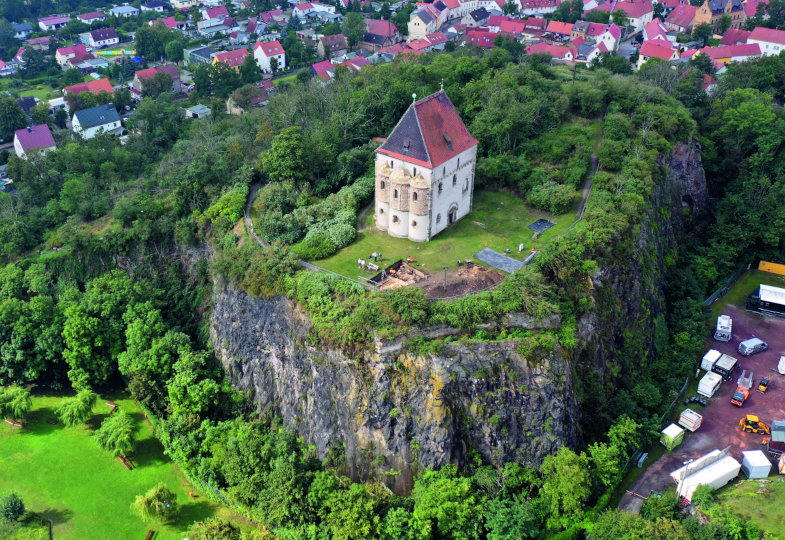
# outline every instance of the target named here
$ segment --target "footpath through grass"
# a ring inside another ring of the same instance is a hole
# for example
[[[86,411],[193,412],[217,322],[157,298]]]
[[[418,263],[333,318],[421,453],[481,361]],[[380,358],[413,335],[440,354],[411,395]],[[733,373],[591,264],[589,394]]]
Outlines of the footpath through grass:
[[[182,539],[190,523],[219,514],[244,528],[248,527],[236,514],[200,494],[192,500],[188,494],[190,490],[197,494],[184,478],[179,470],[163,452],[160,442],[154,438],[152,426],[144,420],[142,412],[136,404],[125,396],[111,396],[120,408],[132,414],[138,425],[137,440],[131,460],[135,468],[128,471],[119,460],[97,446],[92,434],[109,412],[104,399],[100,399],[91,420],[85,425],[73,428],[48,424],[45,420],[55,418],[54,411],[63,397],[51,395],[33,395],[33,411],[25,418],[25,428],[15,428],[4,422],[0,426],[0,491],[13,490],[20,494],[28,510],[46,516],[54,522],[54,536],[59,539],[101,540],[112,539],[143,539],[150,528],[156,531],[156,539]],[[176,493],[181,508],[173,523],[163,526],[145,523],[129,510],[134,498],[159,483],[163,482]]]
[[[394,238],[375,228],[373,207],[367,212],[363,225],[364,231],[359,233],[355,241],[332,256],[313,263],[353,279],[360,274],[357,263],[358,257],[367,260],[372,252],[382,252],[385,261],[389,263],[412,256],[416,265],[432,273],[438,272],[444,267],[457,268],[457,260],[471,259],[479,263],[473,256],[485,246],[502,253],[507,249],[511,250],[510,256],[521,260],[529,254],[532,247],[539,249],[549,242],[576,220],[574,207],[564,214],[557,216],[531,208],[515,195],[504,192],[481,191],[474,194],[473,211],[455,225],[442,232],[429,242],[419,243],[404,239]],[[528,226],[541,218],[546,218],[557,224],[532,240],[533,232]],[[519,243],[524,243],[524,251],[518,254]],[[371,277],[374,273],[369,273],[363,277]]]

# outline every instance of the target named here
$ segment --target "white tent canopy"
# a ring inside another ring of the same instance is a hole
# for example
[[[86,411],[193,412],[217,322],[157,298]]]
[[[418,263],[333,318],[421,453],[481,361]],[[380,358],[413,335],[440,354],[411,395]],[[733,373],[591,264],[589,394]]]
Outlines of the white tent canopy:
[[[715,450],[678,469],[670,474],[671,478],[679,484],[677,494],[690,501],[694,492],[699,485],[707,485],[716,489],[721,487],[737,476],[741,468],[741,464],[735,459],[727,455],[727,448],[725,451]]]

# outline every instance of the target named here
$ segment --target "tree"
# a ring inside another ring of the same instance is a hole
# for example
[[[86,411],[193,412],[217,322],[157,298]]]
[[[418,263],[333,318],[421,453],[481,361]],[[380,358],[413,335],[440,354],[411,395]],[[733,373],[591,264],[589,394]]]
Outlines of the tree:
[[[259,68],[258,64],[252,55],[248,55],[240,67],[240,74],[243,84],[249,84],[257,82],[262,78],[261,70]]]
[[[629,25],[629,20],[624,11],[620,9],[616,9],[611,15],[611,18],[616,26],[623,27]]]
[[[537,503],[533,501],[521,500],[517,498],[498,498],[490,501],[485,511],[487,535],[488,540],[513,540],[531,538],[539,538],[541,534],[541,524],[544,517],[542,512],[537,510]]]
[[[696,40],[702,41],[704,46],[706,46],[709,40],[713,35],[713,27],[708,23],[702,23],[694,26],[692,37]]]
[[[583,5],[582,0],[573,0],[571,1],[562,2],[553,14],[553,20],[569,23],[574,23],[580,19],[581,19],[583,12]]]
[[[209,97],[213,92],[213,86],[211,74],[211,66],[208,64],[203,64],[196,67],[193,72],[192,77],[197,95],[201,97]]]
[[[184,57],[184,50],[183,43],[176,40],[172,40],[166,44],[165,49],[165,54],[168,59],[172,62],[178,63],[182,61]]]
[[[363,484],[352,483],[348,489],[334,491],[327,502],[330,512],[327,516],[326,522],[332,533],[332,537],[338,539],[355,539],[376,537],[379,523],[379,515],[375,512],[373,502],[369,496],[366,488]]]
[[[177,513],[178,507],[177,497],[175,493],[168,488],[164,483],[159,483],[158,485],[150,489],[143,495],[137,496],[132,506],[133,511],[145,521],[165,523]]]
[[[554,528],[567,524],[581,518],[584,511],[584,505],[591,493],[590,485],[589,461],[584,453],[577,454],[566,447],[561,447],[556,455],[547,456],[543,462],[541,470],[543,478],[542,493],[549,505],[550,511],[549,525]]]
[[[49,113],[49,108],[47,104],[43,103],[39,103],[39,104],[32,108],[30,112],[31,118],[34,125],[46,124],[50,126],[53,122],[53,117]]]
[[[610,13],[600,10],[592,10],[585,14],[584,19],[589,22],[604,24],[608,24],[610,19]]]
[[[502,7],[502,11],[504,15],[513,15],[517,13],[518,13],[519,8],[518,4],[514,2],[509,2],[511,3],[506,3]]]
[[[0,95],[0,138],[6,141],[12,139],[16,130],[24,128],[27,124],[27,117],[16,99],[5,95]]]
[[[472,488],[472,482],[470,478],[458,476],[456,467],[452,464],[443,466],[440,471],[425,471],[416,481],[412,493],[415,503],[413,515],[413,528],[422,538],[439,537],[454,538],[460,540],[480,537],[482,529],[482,515],[483,501]]]
[[[62,423],[67,426],[71,427],[85,423],[89,417],[96,402],[98,397],[96,393],[89,389],[83,389],[75,397],[64,399],[61,404],[56,410],[56,414]]]
[[[365,32],[365,23],[363,14],[359,12],[352,12],[347,14],[343,24],[343,33],[347,38],[350,47],[353,47],[362,40]]]
[[[11,492],[3,497],[0,501],[0,518],[7,522],[15,522],[24,514],[25,510],[24,504],[21,498],[18,494]]]
[[[122,111],[128,106],[132,105],[132,98],[130,90],[127,88],[120,88],[115,91],[113,104],[114,103],[115,107],[118,111]],[[171,88],[171,82],[170,85]]]
[[[59,128],[63,129],[67,126],[68,114],[64,108],[59,108],[55,111],[54,118],[55,123]]]
[[[271,72],[273,73],[277,72],[279,67],[278,59],[274,57],[270,60],[270,64]]]
[[[9,417],[12,419],[21,419],[29,412],[32,407],[32,399],[28,390],[24,388],[15,386],[0,389],[0,416]]]
[[[305,143],[301,127],[293,126],[283,130],[273,138],[271,148],[261,156],[261,165],[264,172],[271,181],[276,182],[292,181],[296,184],[308,179],[309,168],[306,158]]]
[[[75,68],[70,68],[63,73],[63,82],[65,86],[69,86],[77,84],[83,82],[84,78],[79,69]]]
[[[115,456],[124,454],[132,449],[135,438],[136,427],[132,417],[127,411],[119,410],[112,414],[104,420],[95,435],[97,442],[101,448],[110,452]]]
[[[216,539],[227,540],[240,540],[240,530],[225,519],[218,517],[211,517],[203,521],[194,522],[188,529],[187,537],[191,540],[212,540]]]
[[[218,96],[223,97],[227,97],[238,88],[242,86],[243,82],[239,72],[235,69],[227,64],[222,62],[217,62],[210,66],[210,75],[213,93]]]
[[[732,17],[728,14],[724,14],[720,16],[719,23],[719,33],[724,34],[730,27],[732,23]]]
[[[142,93],[143,97],[150,97],[154,99],[156,98],[165,92],[171,92],[173,82],[172,78],[168,73],[162,72],[157,72],[153,77],[142,80]]]

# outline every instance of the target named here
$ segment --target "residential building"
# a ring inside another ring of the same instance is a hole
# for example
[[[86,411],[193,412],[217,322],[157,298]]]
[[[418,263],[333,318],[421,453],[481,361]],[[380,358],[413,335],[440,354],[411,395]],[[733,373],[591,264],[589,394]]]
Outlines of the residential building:
[[[19,71],[20,63],[14,60],[9,61],[7,62],[0,60],[0,77],[6,77],[15,75]]]
[[[467,28],[465,34],[464,43],[468,45],[474,45],[488,49],[493,47],[496,36],[503,34],[492,32],[485,28]]]
[[[12,23],[13,30],[15,39],[22,40],[26,39],[33,31],[33,27],[27,22],[17,23]]]
[[[312,74],[320,78],[324,82],[328,81],[334,77],[334,67],[330,60],[325,60],[320,62],[313,64],[310,69],[311,73]]]
[[[285,51],[279,41],[275,40],[276,41],[264,42],[257,41],[254,46],[253,53],[255,59],[260,69],[264,73],[272,73],[272,61],[274,58],[277,62],[277,70],[285,69],[286,65],[286,60]]]
[[[629,22],[628,25],[634,29],[630,32],[633,34],[642,31],[645,25],[653,20],[654,9],[652,3],[648,0],[642,1],[638,0],[632,1],[617,1],[613,7],[613,11],[623,11]]]
[[[182,31],[186,29],[189,25],[187,21],[177,21],[173,15],[169,17],[160,18],[154,21],[149,21],[148,25],[152,26],[159,22],[165,26],[170,29],[174,29]]]
[[[79,134],[85,139],[91,139],[101,133],[111,133],[118,134],[122,131],[121,119],[114,105],[112,104],[106,104],[78,111],[72,116],[72,125],[73,132]]]
[[[171,77],[172,80],[171,93],[177,93],[181,92],[181,82],[178,67],[173,64],[167,64],[165,65],[149,68],[138,71],[134,74],[134,78],[131,84],[131,90],[139,95],[142,93],[145,81],[152,78],[159,73],[165,73]]]
[[[114,89],[111,85],[109,79],[105,78],[94,80],[87,82],[81,83],[63,88],[63,94],[72,94],[77,95],[82,92],[88,91],[94,94],[98,94],[103,91],[111,93],[114,93]]]
[[[666,45],[675,42],[675,36],[668,36],[668,30],[659,18],[655,18],[643,28],[643,41],[659,40],[664,42]]]
[[[119,18],[135,17],[139,15],[140,11],[136,8],[132,6],[126,5],[120,5],[112,8],[108,10],[111,14]]]
[[[263,88],[254,87],[254,92],[250,99],[250,104],[252,108],[266,106],[269,100],[267,93]],[[226,113],[239,116],[243,114],[247,111],[238,105],[239,97],[239,92],[235,92],[235,94],[227,99],[227,106]]]
[[[52,36],[43,36],[41,37],[28,39],[24,42],[35,50],[40,51],[48,51],[50,41],[52,40]]]
[[[49,128],[46,124],[41,124],[14,131],[14,150],[18,158],[26,159],[29,152],[35,150],[42,152],[46,152],[56,148],[55,142]]]
[[[388,138],[376,151],[375,175],[376,227],[392,236],[422,242],[429,240],[470,213],[472,206],[477,146],[478,142],[469,132],[444,91],[442,90],[410,105]]]
[[[466,15],[461,19],[461,23],[466,25],[469,28],[474,28],[479,27],[484,25],[488,22],[490,15],[488,11],[483,7],[481,7],[473,11]]]
[[[89,42],[91,47],[96,48],[104,48],[118,44],[120,40],[116,30],[110,27],[111,28],[103,28],[94,30],[89,33]]]
[[[666,18],[664,24],[667,29],[674,32],[691,34],[693,29],[696,13],[698,8],[696,6],[688,5],[680,5],[673,9]]]
[[[211,109],[201,104],[199,104],[189,107],[184,110],[184,114],[186,118],[199,119],[205,118],[211,115]]]
[[[747,42],[752,32],[744,30],[730,28],[725,33],[720,41],[720,45],[726,45],[743,44]],[[761,46],[761,52],[765,52]]]
[[[636,67],[638,69],[651,58],[657,58],[668,61],[679,60],[678,50],[673,48],[659,40],[644,41],[639,52],[639,56]]]
[[[424,7],[422,7],[411,14],[408,24],[408,31],[409,39],[417,39],[434,32],[438,29],[437,24],[437,17],[432,14],[429,10]]]
[[[161,0],[152,0],[143,3],[139,6],[142,12],[146,12],[151,11],[161,13],[169,9],[169,5],[165,2]]]
[[[202,46],[184,50],[184,62],[197,65],[212,63],[214,57],[219,51],[209,47]]]
[[[587,21],[580,20],[575,23],[572,29],[570,37],[572,41],[581,38],[587,41],[594,41],[598,44],[603,43],[606,49],[606,51],[614,51],[621,36],[621,30],[613,23],[609,24],[591,23]]]
[[[333,35],[320,37],[317,46],[317,52],[320,57],[325,58],[334,58],[346,54],[349,49],[348,38],[342,34],[337,34]]]
[[[719,30],[721,20],[724,14],[731,18],[730,28],[739,29],[743,26],[747,18],[742,0],[704,0],[704,3],[697,9],[694,25],[696,26],[704,23],[711,24],[715,31]]]
[[[519,12],[523,15],[542,15],[555,12],[562,0],[519,0],[520,8]]]
[[[171,0],[172,8],[179,10],[188,10],[191,8],[199,5],[199,0]]]
[[[761,55],[761,49],[758,43],[741,44],[715,47],[705,47],[699,50],[696,54],[704,54],[710,57],[714,61],[724,65],[733,62],[741,62],[760,57]]]
[[[81,43],[76,45],[57,49],[55,55],[55,60],[62,69],[67,69],[73,66],[72,65],[71,61],[75,59],[75,63],[82,61],[86,58],[92,56],[87,50],[84,44]]]
[[[546,33],[550,34],[554,38],[559,39],[564,41],[568,41],[572,33],[573,25],[574,24],[557,21],[551,20],[548,24],[546,29]]]
[[[212,64],[223,63],[228,65],[238,71],[240,67],[244,62],[245,58],[249,56],[249,53],[246,48],[236,49],[236,50],[221,52],[217,54],[213,57]]]
[[[38,25],[41,30],[46,31],[50,31],[58,29],[64,27],[70,19],[70,17],[66,15],[50,15],[52,16],[43,17],[38,19]]]
[[[755,44],[759,45],[760,51],[764,56],[774,56],[779,55],[782,50],[785,50],[785,31],[761,27],[756,27],[750,34],[747,40],[747,44]]]
[[[569,62],[574,61],[577,55],[577,49],[574,47],[563,46],[550,44],[546,42],[542,41],[526,48],[526,55],[542,54],[546,54],[555,59]]]
[[[217,7],[207,8],[201,10],[201,14],[203,19],[215,19],[222,20],[230,16],[227,7],[222,5]]]
[[[77,15],[77,18],[82,22],[89,25],[95,22],[99,21],[103,21],[107,18],[105,14],[97,11],[92,11],[94,12],[90,12]]]

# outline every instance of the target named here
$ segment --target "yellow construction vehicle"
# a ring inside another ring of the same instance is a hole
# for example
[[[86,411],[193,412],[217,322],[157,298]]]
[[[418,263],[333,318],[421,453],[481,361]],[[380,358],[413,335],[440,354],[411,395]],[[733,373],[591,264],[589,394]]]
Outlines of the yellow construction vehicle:
[[[770,429],[767,424],[759,420],[756,415],[746,415],[746,417],[739,420],[739,426],[743,432],[770,434]]]
[[[758,386],[757,391],[761,393],[765,393],[767,390],[770,383],[770,381],[768,377],[763,377],[760,382]]]

